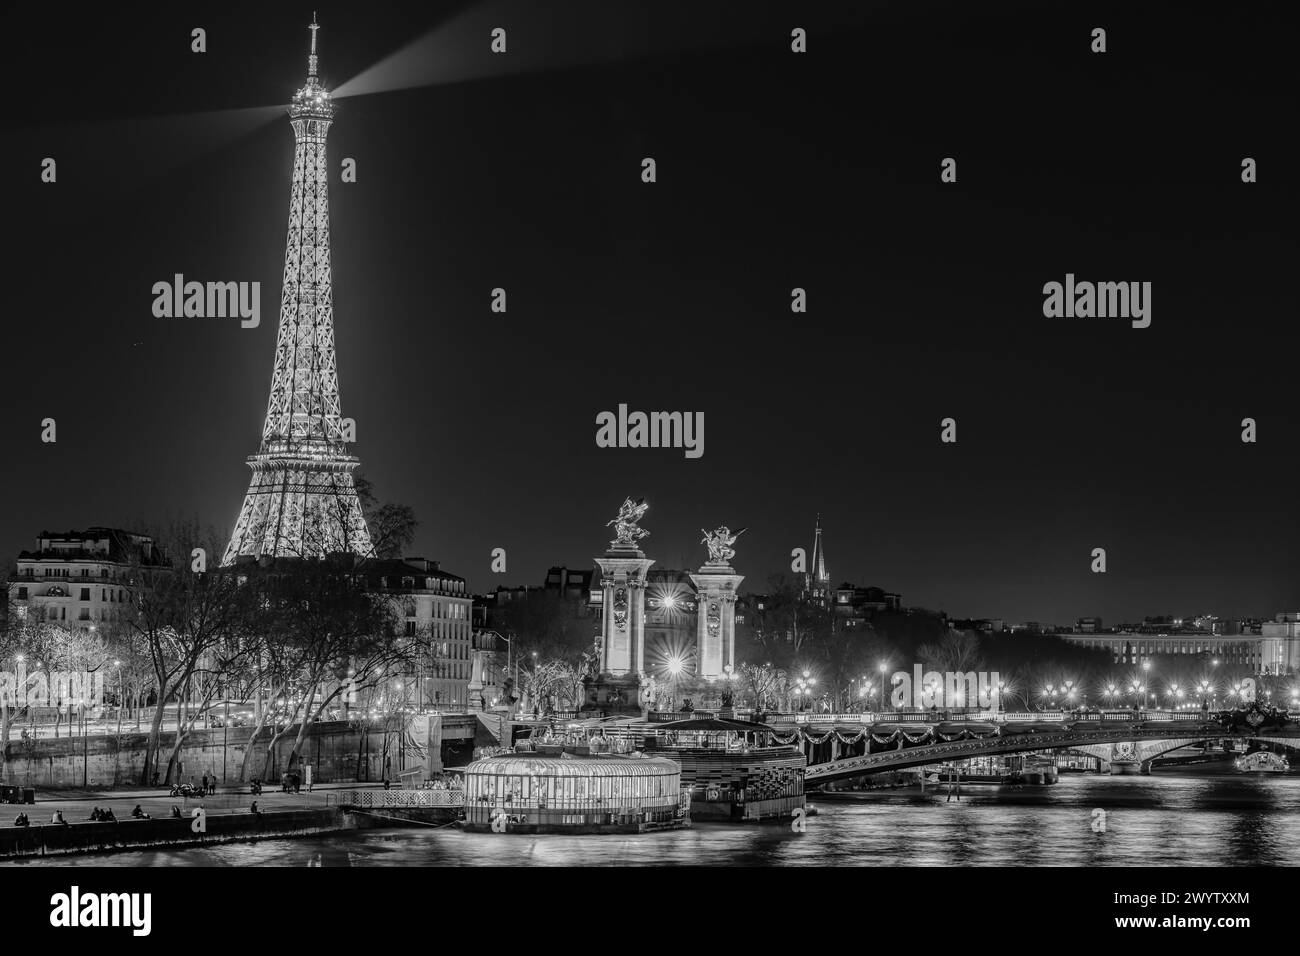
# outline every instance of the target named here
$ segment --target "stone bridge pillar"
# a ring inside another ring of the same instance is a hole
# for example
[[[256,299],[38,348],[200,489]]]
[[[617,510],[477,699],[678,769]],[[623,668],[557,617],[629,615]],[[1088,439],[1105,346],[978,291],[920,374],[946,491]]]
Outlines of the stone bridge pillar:
[[[735,605],[738,589],[745,576],[736,573],[725,560],[718,563],[707,563],[690,576],[697,590],[697,676],[711,682],[735,671]]]

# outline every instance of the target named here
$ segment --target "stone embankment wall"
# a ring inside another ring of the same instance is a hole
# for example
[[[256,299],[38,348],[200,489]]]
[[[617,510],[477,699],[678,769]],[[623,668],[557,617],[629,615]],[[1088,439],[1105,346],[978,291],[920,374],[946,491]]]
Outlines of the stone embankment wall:
[[[148,734],[131,731],[119,735],[11,740],[5,748],[0,780],[6,784],[42,789],[101,788],[140,785]],[[419,760],[414,753],[408,753],[398,733],[363,733],[347,722],[326,722],[310,727],[299,758],[312,766],[313,782],[396,780],[398,770]],[[181,750],[179,780],[196,782],[205,773],[229,784],[238,782],[245,755],[250,745],[250,727],[191,731]],[[263,755],[273,733],[265,728],[256,742],[248,776],[276,782],[286,767],[297,729],[280,737],[268,766]],[[161,735],[162,769],[174,743],[175,733],[165,732]]]

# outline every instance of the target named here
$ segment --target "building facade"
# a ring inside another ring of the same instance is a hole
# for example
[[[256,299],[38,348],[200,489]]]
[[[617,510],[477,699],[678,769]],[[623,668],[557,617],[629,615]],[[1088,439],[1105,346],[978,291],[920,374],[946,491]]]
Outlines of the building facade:
[[[121,620],[129,604],[135,566],[161,566],[163,558],[150,536],[120,529],[92,527],[83,531],[41,532],[34,550],[19,553],[15,575],[7,584],[11,617],[21,621],[46,622],[72,628],[94,630]]]
[[[1135,665],[1155,656],[1198,657],[1229,667],[1248,669],[1257,674],[1277,676],[1300,673],[1300,611],[1278,613],[1272,622],[1263,622],[1257,632],[1229,635],[1200,630],[1147,633],[1126,631],[1114,633],[1058,633],[1053,635],[1070,644],[1088,649],[1105,651],[1115,664]]]
[[[418,708],[466,709],[469,703],[468,687],[471,675],[474,646],[474,629],[472,619],[472,596],[467,589],[465,579],[440,569],[438,562],[417,558],[372,560],[363,565],[367,589],[390,599],[398,614],[404,634],[419,643],[416,672],[408,676],[415,685],[406,689],[410,703]]]
[[[1278,675],[1288,675],[1300,673],[1300,611],[1279,612],[1272,622],[1265,622],[1260,626],[1261,654],[1267,673]]]
[[[846,581],[834,590],[833,608],[837,619],[843,626],[851,628],[866,625],[878,611],[901,611],[901,595],[873,586],[859,588]]]

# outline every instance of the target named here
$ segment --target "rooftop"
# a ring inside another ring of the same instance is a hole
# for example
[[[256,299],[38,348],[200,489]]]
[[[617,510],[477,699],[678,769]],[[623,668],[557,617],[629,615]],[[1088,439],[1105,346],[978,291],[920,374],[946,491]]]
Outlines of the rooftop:
[[[519,775],[561,777],[650,777],[680,774],[680,767],[677,762],[666,758],[641,756],[624,756],[605,754],[590,756],[570,754],[549,755],[533,753],[512,753],[492,756],[474,761],[466,769],[466,774]]]
[[[123,529],[93,526],[83,530],[55,531],[41,530],[35,550],[19,552],[18,560],[79,560],[94,559],[125,563],[138,555],[145,564],[163,564],[163,555],[156,547],[151,536]]]

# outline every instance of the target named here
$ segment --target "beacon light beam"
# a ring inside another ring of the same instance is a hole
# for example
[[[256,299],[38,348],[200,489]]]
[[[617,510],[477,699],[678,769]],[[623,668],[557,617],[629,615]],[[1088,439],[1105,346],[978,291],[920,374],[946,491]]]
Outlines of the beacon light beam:
[[[788,50],[797,16],[775,16],[769,11],[747,9],[741,17],[734,7],[708,9],[699,4],[671,3],[641,5],[595,0],[572,0],[558,5],[515,0],[488,0],[454,17],[336,88],[334,99],[528,73],[574,68],[605,62],[644,59],[725,47],[762,46]],[[504,29],[504,52],[493,52],[493,30]],[[854,7],[847,5],[840,16],[848,23]]]

